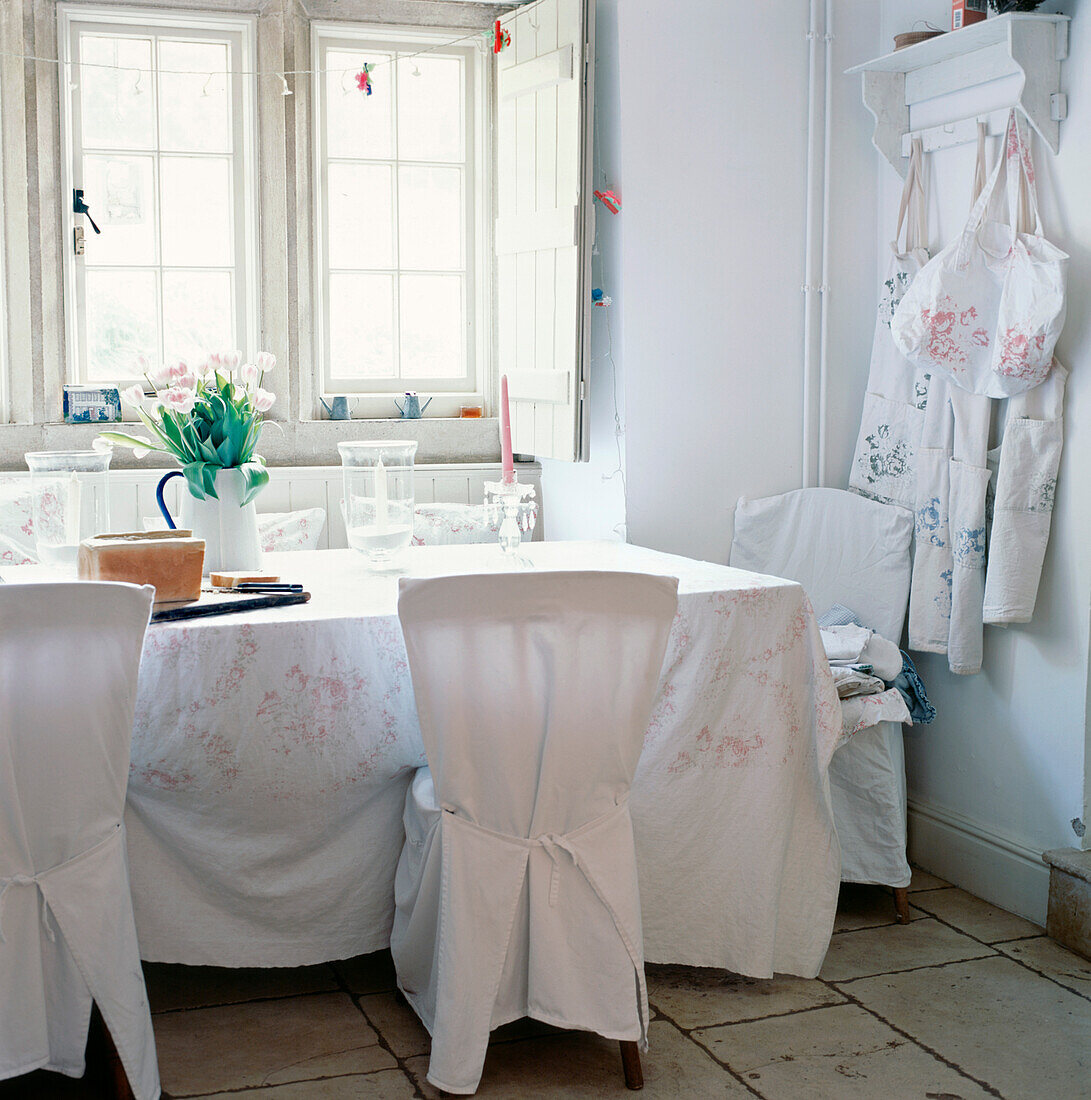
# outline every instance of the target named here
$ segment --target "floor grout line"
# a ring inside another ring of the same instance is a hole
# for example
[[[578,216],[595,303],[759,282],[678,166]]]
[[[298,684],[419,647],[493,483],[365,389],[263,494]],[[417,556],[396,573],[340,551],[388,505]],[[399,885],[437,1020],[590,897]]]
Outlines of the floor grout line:
[[[999,1100],[1005,1100],[1002,1093],[987,1082],[972,1075],[957,1063],[942,1054],[865,1004],[849,991],[838,988],[836,983],[818,977],[817,980],[845,996],[854,1004],[915,1045],[965,1078],[975,1083]]]
[[[767,1100],[764,1094],[743,1077],[741,1073],[719,1058],[692,1034],[699,1029],[687,1029],[678,1024],[675,1019],[658,1009],[661,1019],[672,1026],[710,1058],[717,1065],[721,1067],[735,1080],[760,1100]]]
[[[797,1015],[808,1012],[843,1006],[847,1002],[843,1000],[827,1004],[811,1005],[800,1008],[770,1013],[766,1015],[736,1020],[731,1020],[715,1023],[703,1023],[688,1029],[688,1033],[707,1030],[713,1028],[727,1027],[758,1022],[763,1020],[781,1018]],[[665,1015],[663,1019],[666,1019],[681,1030],[681,1026],[673,1019]]]
[[[962,929],[931,913],[930,916],[941,924],[985,946],[992,948],[995,955],[1008,959],[1034,974],[1085,1000],[1091,1001],[1091,993],[1086,993],[1065,984],[1054,977],[1012,956],[997,950],[997,945],[1008,943],[1018,942],[1022,940],[1042,938],[1038,936],[1019,937],[1015,939],[991,943]],[[881,975],[866,975],[869,977]]]
[[[397,1066],[405,1075],[414,1091],[414,1097],[418,1100],[424,1100],[424,1093],[414,1074],[407,1066],[408,1059],[404,1059],[395,1052],[377,1024],[369,1017],[361,1002],[362,996],[369,996],[375,994],[358,994],[351,991],[342,974],[335,967],[335,976],[341,988],[350,998],[361,1015],[378,1037],[379,1045],[395,1059]]]

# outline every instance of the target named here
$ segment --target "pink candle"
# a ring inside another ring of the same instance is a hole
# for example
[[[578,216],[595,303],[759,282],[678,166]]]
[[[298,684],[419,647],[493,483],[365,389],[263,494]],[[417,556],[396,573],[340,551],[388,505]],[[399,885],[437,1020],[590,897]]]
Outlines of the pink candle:
[[[502,461],[502,482],[507,483],[514,481],[514,472],[508,387],[507,375],[501,377],[500,426]]]

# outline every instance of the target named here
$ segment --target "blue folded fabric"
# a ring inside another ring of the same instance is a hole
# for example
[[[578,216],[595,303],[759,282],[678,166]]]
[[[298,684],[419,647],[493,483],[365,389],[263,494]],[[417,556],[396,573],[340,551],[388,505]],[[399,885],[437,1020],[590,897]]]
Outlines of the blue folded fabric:
[[[910,657],[902,650],[903,668],[891,685],[902,694],[905,700],[914,724],[930,724],[936,718],[936,710],[927,697],[925,688]]]
[[[827,629],[834,626],[853,625],[863,626],[853,611],[842,604],[835,604],[816,619],[820,628]]]

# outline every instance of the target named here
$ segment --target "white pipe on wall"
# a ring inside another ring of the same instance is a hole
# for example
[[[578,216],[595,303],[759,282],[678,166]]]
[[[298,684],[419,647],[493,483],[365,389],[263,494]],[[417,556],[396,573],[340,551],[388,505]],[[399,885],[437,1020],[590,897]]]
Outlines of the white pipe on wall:
[[[817,468],[817,448],[814,436],[815,413],[814,346],[815,311],[814,240],[817,179],[815,175],[815,152],[817,97],[817,70],[818,0],[810,0],[808,40],[808,90],[805,229],[803,290],[804,298],[802,437],[802,461],[801,480],[803,488],[816,484]]]
[[[817,483],[824,486],[827,482],[827,403],[828,381],[828,316],[830,295],[829,272],[830,249],[829,244],[831,183],[832,90],[833,32],[833,0],[825,0],[824,42],[825,46],[823,79],[825,87],[824,105],[823,204],[821,247],[821,303],[819,341],[819,407],[817,437]]]

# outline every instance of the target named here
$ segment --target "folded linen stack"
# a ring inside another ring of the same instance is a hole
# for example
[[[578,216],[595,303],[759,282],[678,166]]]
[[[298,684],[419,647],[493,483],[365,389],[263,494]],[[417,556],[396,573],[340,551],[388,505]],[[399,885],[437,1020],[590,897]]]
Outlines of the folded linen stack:
[[[886,720],[925,724],[935,720],[935,709],[930,703],[912,661],[893,643],[861,625],[854,611],[836,603],[818,618],[823,643],[842,705],[846,737],[870,725]]]

